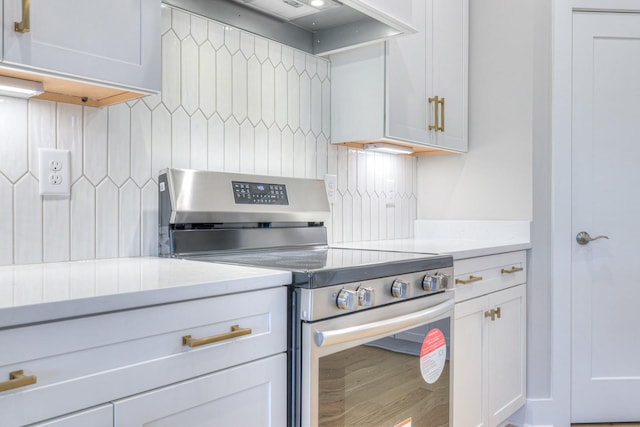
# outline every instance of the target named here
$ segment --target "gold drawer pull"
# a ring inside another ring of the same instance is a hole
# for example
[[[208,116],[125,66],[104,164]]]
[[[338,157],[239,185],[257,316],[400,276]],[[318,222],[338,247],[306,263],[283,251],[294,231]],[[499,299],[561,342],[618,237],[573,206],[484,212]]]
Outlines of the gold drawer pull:
[[[519,267],[512,267],[509,269],[501,269],[501,274],[510,274],[518,272],[523,271],[523,268]]]
[[[18,388],[37,383],[37,378],[35,375],[25,376],[23,369],[18,371],[10,372],[9,376],[10,380],[4,382],[0,382],[0,392]]]
[[[233,325],[230,332],[203,338],[195,339],[190,335],[182,336],[182,346],[196,347],[230,339],[245,335],[248,335],[252,333],[252,328],[242,328],[238,325]]]
[[[485,318],[489,318],[490,317],[492,321],[495,321],[496,317],[499,319],[501,318],[501,309],[499,306],[497,309],[493,309],[489,311],[485,311],[484,316]]]
[[[24,33],[30,32],[30,0],[22,0],[22,22],[14,22],[14,28],[15,32]]]
[[[479,281],[483,280],[483,277],[481,276],[476,276],[470,275],[468,279],[462,279],[456,278],[455,280],[455,284],[468,284]]]

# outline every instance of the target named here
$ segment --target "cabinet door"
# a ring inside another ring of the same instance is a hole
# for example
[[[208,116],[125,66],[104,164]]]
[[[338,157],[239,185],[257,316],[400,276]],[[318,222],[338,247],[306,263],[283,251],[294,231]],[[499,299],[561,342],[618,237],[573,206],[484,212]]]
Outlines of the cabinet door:
[[[525,403],[526,392],[526,285],[520,285],[489,295],[489,302],[491,309],[500,310],[500,317],[488,322],[489,399],[489,425],[497,425],[506,419]]]
[[[109,427],[113,427],[113,404],[106,404],[101,406],[50,420],[40,423],[32,424],[28,427]]]
[[[437,96],[446,100],[440,110],[440,119],[444,124],[444,131],[434,131],[431,144],[444,148],[459,151],[467,151],[468,145],[468,15],[469,6],[468,0],[433,0],[433,90],[431,96]],[[431,103],[432,115],[435,106]]]
[[[471,427],[486,426],[486,398],[488,391],[485,375],[487,364],[486,323],[483,315],[488,306],[488,297],[484,296],[456,304],[455,309],[454,344],[453,348],[454,356],[453,389],[453,419],[452,426],[457,427]]]
[[[30,0],[30,31],[22,33],[14,31],[14,23],[23,20],[22,0],[4,0],[4,62],[28,69],[40,70],[93,80],[113,85],[150,91],[160,91],[160,0],[55,0]]]
[[[282,354],[225,370],[115,402],[115,427],[142,427],[188,426],[193,427],[216,425],[228,427],[263,426],[279,427],[286,425],[287,394],[286,377],[286,354]]]

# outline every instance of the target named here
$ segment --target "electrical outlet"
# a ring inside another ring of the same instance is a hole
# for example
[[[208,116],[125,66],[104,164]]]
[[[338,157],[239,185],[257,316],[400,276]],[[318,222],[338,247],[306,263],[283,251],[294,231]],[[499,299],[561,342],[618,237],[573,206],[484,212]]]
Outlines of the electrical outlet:
[[[44,148],[39,148],[39,190],[41,195],[70,196],[70,183],[71,179],[70,166],[70,150],[60,150]]]
[[[337,176],[335,175],[325,174],[324,178],[327,195],[329,204],[333,205],[335,203],[337,188]]]
[[[395,207],[396,186],[396,182],[394,180],[388,179],[385,183],[386,205],[388,207]]]

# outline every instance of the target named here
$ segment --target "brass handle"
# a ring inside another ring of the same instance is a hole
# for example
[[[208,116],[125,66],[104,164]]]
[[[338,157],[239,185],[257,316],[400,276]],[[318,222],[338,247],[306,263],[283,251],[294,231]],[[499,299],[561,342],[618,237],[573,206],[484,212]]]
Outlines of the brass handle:
[[[445,132],[445,98],[441,98],[437,96],[434,97],[428,98],[428,103],[435,103],[435,125],[429,125],[428,128],[430,130]]]
[[[456,278],[455,280],[455,284],[467,284],[483,280],[483,277],[481,276],[476,276],[470,275],[468,279],[462,279]]]
[[[484,316],[486,318],[491,318],[492,321],[495,321],[496,317],[499,318],[501,318],[501,308],[499,307],[496,309],[492,309],[489,311],[485,311]]]
[[[441,107],[441,111],[440,118],[441,122],[440,127],[435,130],[443,132],[445,131],[445,98],[441,98],[438,102],[440,103]]]
[[[501,273],[504,274],[510,274],[518,272],[523,271],[523,268],[519,267],[512,267],[509,269],[501,269]]]
[[[439,114],[439,106],[440,102],[438,96],[434,96],[436,97],[432,97],[428,98],[428,100],[429,104],[434,103],[435,103],[435,125],[429,125],[428,128],[430,130],[438,130]]]
[[[30,32],[30,0],[22,0],[22,22],[14,22],[14,28],[15,32],[24,33]]]
[[[18,371],[10,372],[9,377],[9,381],[0,382],[0,392],[18,388],[37,383],[37,378],[35,375],[25,376],[23,369]]]
[[[196,347],[230,339],[245,335],[248,335],[252,333],[252,328],[242,328],[238,325],[231,325],[231,332],[221,334],[203,338],[195,339],[190,335],[182,336],[182,346]]]
[[[497,307],[499,308],[495,309],[495,314],[497,318],[501,318],[501,307]]]

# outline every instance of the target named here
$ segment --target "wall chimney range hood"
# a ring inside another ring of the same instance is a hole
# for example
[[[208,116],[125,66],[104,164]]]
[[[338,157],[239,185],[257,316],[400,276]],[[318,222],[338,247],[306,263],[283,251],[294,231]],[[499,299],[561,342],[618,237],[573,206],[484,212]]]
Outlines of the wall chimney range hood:
[[[166,4],[183,9],[316,55],[325,55],[397,36],[415,33],[417,30],[410,25],[411,17],[411,0],[405,0],[214,0],[162,0]]]

